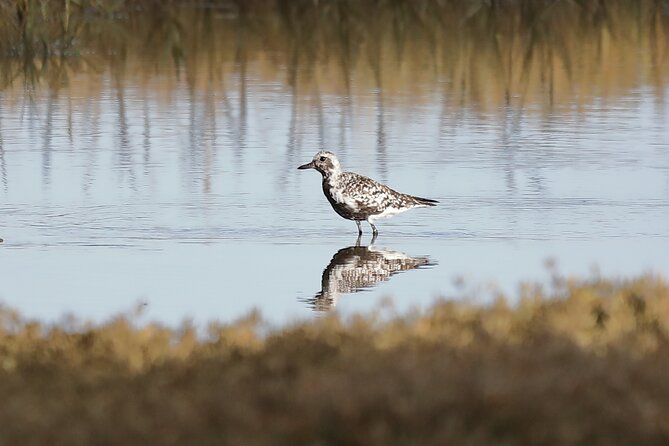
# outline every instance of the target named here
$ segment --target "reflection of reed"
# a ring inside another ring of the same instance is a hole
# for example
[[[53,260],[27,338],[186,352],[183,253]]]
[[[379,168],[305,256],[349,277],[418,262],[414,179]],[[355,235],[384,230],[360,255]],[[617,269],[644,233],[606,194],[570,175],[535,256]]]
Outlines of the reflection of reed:
[[[314,297],[306,300],[307,304],[315,311],[327,311],[336,306],[340,293],[354,293],[371,288],[381,282],[389,280],[391,276],[399,272],[435,265],[428,257],[410,257],[403,253],[373,246],[373,242],[368,246],[360,246],[359,239],[356,245],[344,248],[336,252],[322,274],[321,289]]]
[[[110,2],[106,11],[99,1],[67,2],[70,8],[63,12],[60,2],[21,1],[0,3],[0,88],[6,88],[19,79],[23,82],[57,84],[68,83],[71,72],[102,70],[119,61],[119,54],[127,67],[127,75],[144,78],[185,67],[190,85],[199,90],[205,89],[214,71],[223,78],[240,78],[239,139],[244,141],[247,81],[250,77],[281,81],[286,68],[289,74],[287,83],[295,94],[309,95],[316,83],[321,95],[353,96],[358,91],[377,91],[385,96],[401,97],[410,102],[419,102],[432,95],[439,81],[450,97],[461,97],[464,105],[486,111],[499,109],[500,105],[522,106],[529,101],[549,107],[576,101],[582,103],[592,96],[616,97],[647,81],[662,97],[669,69],[669,17],[663,12],[668,6],[665,0],[589,2],[519,0],[515,2],[467,1],[434,2],[409,0],[393,2],[344,0],[336,3],[295,0],[216,2],[216,9],[184,7],[185,2],[148,2],[139,13],[134,2]],[[173,87],[172,80],[157,80],[151,87],[159,90]],[[382,151],[383,130],[378,131]],[[146,70],[147,62],[156,70]]]
[[[117,127],[118,131],[117,140],[117,166],[120,177],[118,181],[122,183],[126,174],[131,188],[136,190],[136,181],[134,169],[133,150],[130,141],[127,112],[125,82],[124,64],[120,63],[114,75],[114,87],[116,95],[116,100],[118,120]]]
[[[85,168],[83,172],[82,183],[82,190],[88,195],[95,180],[96,176],[96,170],[98,166],[98,156],[99,138],[102,133],[101,128],[101,123],[100,102],[89,98],[86,103],[84,116],[87,121],[85,126],[88,130],[87,134],[83,135],[85,138],[84,146],[88,148],[85,155]]]
[[[52,138],[54,114],[58,92],[57,90],[52,90],[48,96],[44,130],[43,136],[42,155],[42,173],[41,177],[45,190],[50,185],[51,177]]]
[[[7,173],[6,165],[4,145],[2,115],[3,105],[0,99],[0,176],[2,181],[3,189],[6,193],[8,189]]]
[[[143,100],[143,150],[144,148],[143,156],[143,160],[144,170],[145,174],[148,173],[149,166],[151,159],[151,132],[149,103],[148,99],[146,95],[144,95]]]
[[[387,176],[386,140],[391,133],[394,106],[441,102],[440,150],[448,150],[450,140],[469,111],[495,114],[500,122],[507,190],[514,191],[516,158],[513,142],[523,116],[566,105],[577,111],[594,96],[605,102],[648,85],[657,99],[657,116],[663,117],[669,68],[669,1],[659,0],[588,2],[519,0],[511,2],[469,0],[441,2],[401,0],[314,2],[310,0],[218,1],[206,7],[187,7],[188,2],[142,2],[142,12],[135,2],[110,2],[87,0],[59,2],[20,0],[0,2],[0,86],[3,109],[11,114],[26,104],[44,117],[44,127],[33,133],[42,136],[42,180],[47,187],[50,181],[52,133],[59,131],[58,120],[66,109],[68,135],[73,142],[82,105],[98,104],[111,80],[116,94],[116,159],[120,180],[136,187],[132,134],[135,94],[144,99],[143,165],[146,173],[151,163],[151,120],[154,110],[174,101],[174,92],[182,87],[184,77],[190,99],[189,144],[184,146],[184,176],[206,192],[211,191],[219,131],[227,138],[237,164],[243,165],[257,84],[282,84],[290,97],[286,163],[289,168],[311,128],[309,119],[315,115],[319,146],[338,144],[344,154],[349,147],[356,108],[374,109],[377,162],[382,180]],[[33,102],[39,87],[48,87],[44,108]],[[0,140],[0,171],[6,188],[6,157]],[[91,183],[95,166],[91,164],[84,177],[84,190]],[[335,107],[339,114],[337,129],[328,128],[335,120],[327,116]],[[100,125],[99,107],[86,116]],[[278,175],[279,190],[286,189],[286,175]],[[541,172],[535,173],[537,192],[542,189]],[[154,108],[146,100],[164,102]]]

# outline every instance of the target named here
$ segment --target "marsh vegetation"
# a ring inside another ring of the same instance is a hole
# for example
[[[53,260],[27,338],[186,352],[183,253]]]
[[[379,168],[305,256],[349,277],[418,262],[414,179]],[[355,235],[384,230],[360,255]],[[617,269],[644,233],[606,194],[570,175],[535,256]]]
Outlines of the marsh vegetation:
[[[494,303],[484,306],[465,296],[450,296],[428,310],[399,315],[388,306],[373,314],[342,319],[334,315],[281,328],[268,326],[257,313],[231,324],[211,323],[205,336],[198,336],[192,326],[171,329],[156,325],[138,326],[123,316],[100,326],[83,325],[71,320],[50,326],[26,320],[4,308],[0,322],[0,425],[0,443],[29,445],[140,444],[462,444],[662,444],[669,441],[669,384],[669,285],[656,275],[627,280],[609,280],[599,277],[579,280],[554,274],[550,285],[526,284],[518,296],[500,296]]]

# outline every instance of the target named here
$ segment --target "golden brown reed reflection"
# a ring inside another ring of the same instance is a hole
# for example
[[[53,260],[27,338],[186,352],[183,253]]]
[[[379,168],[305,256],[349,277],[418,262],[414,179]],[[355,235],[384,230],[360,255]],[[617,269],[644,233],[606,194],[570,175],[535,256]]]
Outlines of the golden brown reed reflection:
[[[24,87],[47,85],[56,89],[66,86],[79,98],[99,94],[103,87],[99,73],[110,73],[118,84],[129,78],[167,100],[181,79],[186,81],[193,94],[239,89],[239,119],[244,120],[248,82],[278,82],[292,91],[294,98],[318,105],[322,95],[342,96],[360,101],[374,100],[380,105],[391,98],[417,104],[438,94],[450,99],[449,107],[469,107],[487,113],[505,105],[524,106],[531,102],[541,108],[585,103],[594,95],[605,98],[622,96],[643,84],[651,87],[657,95],[663,95],[669,69],[669,2],[662,0],[591,2],[522,0],[511,2],[475,0],[449,1],[355,1],[259,0],[200,2],[103,2],[87,0],[58,2],[22,1],[3,2],[0,7],[0,87],[24,98]]]
[[[343,248],[336,252],[322,274],[321,289],[314,297],[304,301],[315,311],[329,311],[335,307],[341,294],[349,294],[369,289],[380,283],[388,280],[396,273],[424,267],[433,266],[437,264],[426,256],[412,257],[400,252],[374,246],[375,236],[371,241],[369,246],[360,246],[360,236],[355,245]]]

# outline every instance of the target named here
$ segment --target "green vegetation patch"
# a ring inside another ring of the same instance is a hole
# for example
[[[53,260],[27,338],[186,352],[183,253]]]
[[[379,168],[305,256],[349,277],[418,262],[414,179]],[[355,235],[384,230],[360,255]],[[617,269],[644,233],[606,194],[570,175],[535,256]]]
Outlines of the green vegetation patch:
[[[374,314],[344,319],[335,315],[272,329],[256,314],[230,325],[212,323],[204,337],[187,326],[174,330],[154,325],[139,326],[122,317],[101,326],[78,327],[46,326],[27,321],[5,309],[0,318],[0,445],[169,444],[349,444],[354,445],[387,444],[669,444],[669,285],[661,277],[647,276],[627,281],[599,279],[577,280],[555,277],[550,289],[536,285],[523,286],[511,306],[503,296],[484,306],[460,297],[440,301],[428,310],[395,316],[391,307]]]

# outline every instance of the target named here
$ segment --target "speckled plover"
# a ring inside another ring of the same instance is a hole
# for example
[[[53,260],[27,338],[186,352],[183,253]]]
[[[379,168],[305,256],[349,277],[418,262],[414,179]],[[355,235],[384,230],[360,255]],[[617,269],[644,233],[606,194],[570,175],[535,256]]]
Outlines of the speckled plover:
[[[310,162],[298,167],[298,169],[314,169],[321,173],[323,178],[322,183],[323,192],[335,211],[342,217],[356,222],[359,234],[362,234],[361,221],[366,220],[370,225],[374,235],[378,234],[374,221],[378,219],[392,216],[416,207],[436,206],[438,201],[400,193],[386,186],[367,177],[351,172],[342,172],[340,164],[337,158],[333,153],[326,151],[319,151]]]

